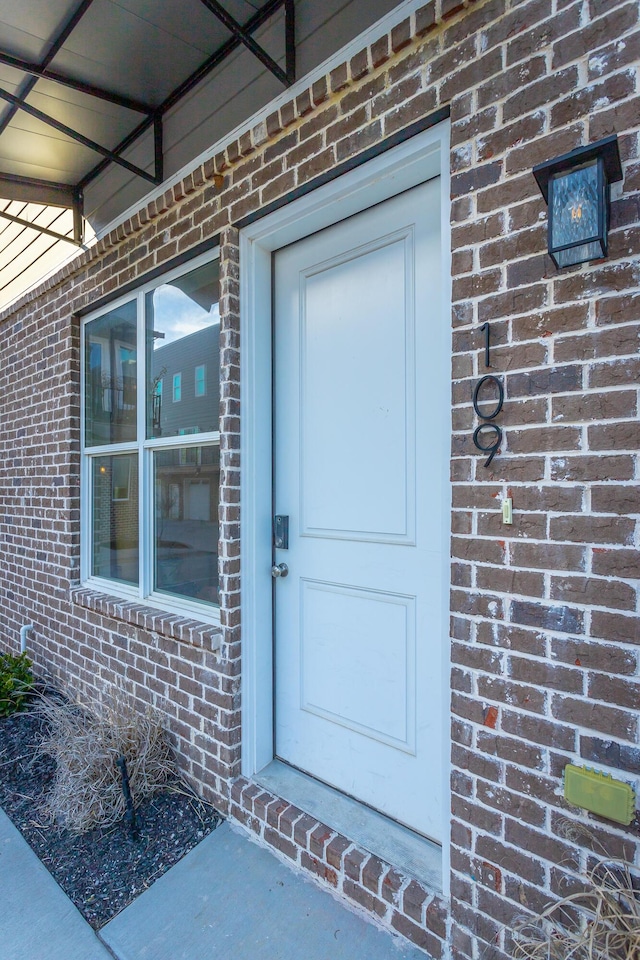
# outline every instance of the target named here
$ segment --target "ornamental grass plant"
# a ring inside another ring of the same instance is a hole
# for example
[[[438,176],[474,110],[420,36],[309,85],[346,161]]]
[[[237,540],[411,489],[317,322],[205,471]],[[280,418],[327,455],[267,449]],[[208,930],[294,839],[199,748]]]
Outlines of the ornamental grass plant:
[[[514,960],[640,960],[640,882],[639,867],[623,859],[609,858],[603,854],[591,859],[592,865],[582,878],[582,888],[551,904],[541,913],[532,919],[523,920],[514,931]],[[588,828],[572,825],[564,831],[571,840],[571,831],[592,837]]]
[[[86,832],[96,826],[111,825],[122,819],[127,811],[127,794],[123,787],[122,758],[125,762],[130,794],[134,808],[144,799],[165,788],[177,776],[174,758],[159,716],[150,709],[142,712],[121,696],[112,704],[94,703],[88,708],[53,696],[43,696],[37,708],[45,720],[48,732],[37,748],[40,753],[52,757],[56,763],[54,782],[46,802],[45,813],[50,820],[78,833]]]

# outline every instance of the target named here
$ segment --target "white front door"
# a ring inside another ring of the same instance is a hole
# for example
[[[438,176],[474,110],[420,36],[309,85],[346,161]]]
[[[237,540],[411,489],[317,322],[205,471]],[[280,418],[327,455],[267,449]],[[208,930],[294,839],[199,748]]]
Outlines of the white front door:
[[[442,438],[448,436],[449,398],[440,385],[448,382],[446,338],[441,319],[440,186],[436,178],[275,253],[275,513],[289,516],[289,549],[275,551],[275,563],[287,563],[289,574],[275,581],[275,740],[277,757],[435,840],[442,840],[443,733],[442,729],[443,659],[447,634],[445,590],[448,562],[443,550],[444,462],[449,460]]]

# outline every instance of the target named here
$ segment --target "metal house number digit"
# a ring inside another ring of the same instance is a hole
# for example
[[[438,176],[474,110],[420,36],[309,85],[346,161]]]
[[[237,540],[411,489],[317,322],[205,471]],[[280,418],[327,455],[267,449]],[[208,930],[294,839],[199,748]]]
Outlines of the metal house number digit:
[[[490,465],[499,448],[502,438],[502,430],[498,425],[492,422],[498,415],[502,408],[504,400],[504,390],[502,382],[497,376],[490,374],[482,377],[476,384],[473,395],[473,408],[481,422],[475,430],[473,436],[473,442],[477,449],[484,453],[490,453],[484,464],[485,468]],[[482,410],[479,405],[479,395],[485,384],[491,384],[497,386],[497,396],[494,407]],[[490,326],[487,321],[480,329],[485,335],[485,366],[490,368]],[[494,435],[492,440],[488,434]],[[483,439],[490,442],[482,443]]]
[[[502,439],[502,433],[501,429],[498,425],[491,423],[481,423],[474,432],[473,441],[477,449],[485,453],[491,453],[486,461],[483,466],[488,467],[498,450]],[[490,430],[494,432],[495,440],[487,446],[483,446],[480,441],[480,435],[482,430]]]

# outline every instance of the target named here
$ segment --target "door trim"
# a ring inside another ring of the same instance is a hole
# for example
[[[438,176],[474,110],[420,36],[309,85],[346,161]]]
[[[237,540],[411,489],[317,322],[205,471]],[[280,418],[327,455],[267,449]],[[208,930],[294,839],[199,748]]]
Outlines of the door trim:
[[[242,673],[242,775],[251,778],[273,761],[273,683],[271,545],[272,537],[272,252],[294,242],[436,176],[441,177],[441,206],[443,299],[443,324],[450,329],[450,218],[449,121],[444,121],[240,230],[240,322],[242,414],[241,429],[241,465],[251,464],[251,469],[241,469]],[[444,737],[442,756],[446,800],[443,804],[443,883],[447,895],[450,826],[448,794],[450,760],[449,737]],[[431,506],[443,510],[443,555],[449,556],[449,530],[450,502]],[[443,658],[443,686],[450,689],[448,649]],[[449,415],[441,425],[448,447],[451,425]],[[448,585],[445,578],[443,610],[448,610]],[[448,489],[448,457],[443,465]],[[442,728],[448,732],[448,711]],[[447,711],[448,697],[443,697],[443,709]]]

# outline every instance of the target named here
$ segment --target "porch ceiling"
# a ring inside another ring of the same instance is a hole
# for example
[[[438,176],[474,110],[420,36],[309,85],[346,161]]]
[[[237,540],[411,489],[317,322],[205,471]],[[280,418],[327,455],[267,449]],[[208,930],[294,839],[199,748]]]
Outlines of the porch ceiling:
[[[294,0],[148,0],[0,0],[0,304],[7,298],[2,289],[56,249],[57,261],[84,241],[83,189],[113,163],[153,186],[163,182],[163,116],[238,47],[247,47],[284,86],[293,82],[295,72],[293,31]],[[263,49],[253,35],[283,8],[285,29],[280,54]],[[152,132],[150,155],[139,161],[140,150],[131,151],[147,131]]]

